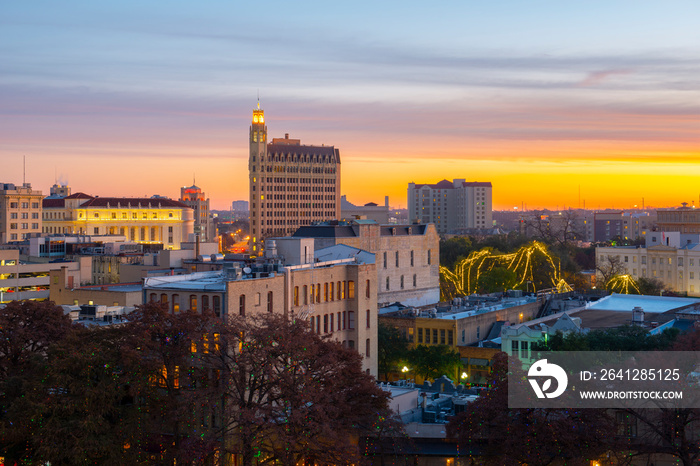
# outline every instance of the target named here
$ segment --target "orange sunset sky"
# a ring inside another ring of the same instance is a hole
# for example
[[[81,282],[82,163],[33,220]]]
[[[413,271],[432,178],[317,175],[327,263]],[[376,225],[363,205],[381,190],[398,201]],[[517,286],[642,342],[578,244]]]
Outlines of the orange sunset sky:
[[[259,92],[270,136],[300,138],[303,144],[334,145],[341,151],[342,191],[353,204],[380,203],[387,194],[393,207],[405,207],[407,183],[430,183],[456,178],[493,183],[493,209],[537,208],[619,208],[675,206],[683,202],[700,206],[700,65],[699,3],[687,2],[673,10],[655,2],[593,2],[578,6],[542,1],[524,5],[519,2],[447,2],[440,13],[423,4],[360,2],[339,7],[320,2],[270,3],[262,22],[251,21],[259,9],[216,0],[196,4],[176,1],[164,12],[161,1],[123,2],[105,5],[69,0],[60,8],[49,2],[11,2],[0,7],[0,182],[21,183],[26,156],[26,180],[46,194],[55,180],[87,193],[102,196],[179,196],[179,188],[195,181],[210,197],[213,209],[228,209],[232,200],[247,199],[248,130]]]

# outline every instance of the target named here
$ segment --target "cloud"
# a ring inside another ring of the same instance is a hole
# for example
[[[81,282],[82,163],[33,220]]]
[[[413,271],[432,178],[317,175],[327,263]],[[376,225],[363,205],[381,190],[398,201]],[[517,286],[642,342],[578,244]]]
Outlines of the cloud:
[[[600,83],[606,80],[611,76],[631,74],[634,71],[630,69],[617,69],[615,70],[610,70],[598,71],[589,73],[587,77],[577,84],[578,86],[582,87],[586,87],[595,85]]]

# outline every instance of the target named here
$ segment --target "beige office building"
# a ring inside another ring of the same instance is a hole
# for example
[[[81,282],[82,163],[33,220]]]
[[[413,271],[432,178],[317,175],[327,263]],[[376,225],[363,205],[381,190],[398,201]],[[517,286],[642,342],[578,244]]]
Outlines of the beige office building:
[[[10,183],[0,183],[0,244],[25,240],[32,236],[40,236],[42,231],[42,192],[32,189],[31,184],[25,182],[21,187]]]
[[[194,233],[200,235],[200,240],[204,242],[210,241],[214,241],[216,237],[216,231],[214,231],[213,222],[210,216],[210,201],[198,186],[194,185],[188,187],[182,187],[179,201],[193,209],[194,219]]]
[[[320,146],[302,145],[299,139],[290,139],[287,133],[284,138],[275,138],[268,144],[264,110],[254,110],[249,136],[250,153],[249,162],[250,254],[260,256],[265,238],[290,236],[300,226],[309,225],[317,221],[336,219],[340,217],[340,158],[338,149],[331,146]]]

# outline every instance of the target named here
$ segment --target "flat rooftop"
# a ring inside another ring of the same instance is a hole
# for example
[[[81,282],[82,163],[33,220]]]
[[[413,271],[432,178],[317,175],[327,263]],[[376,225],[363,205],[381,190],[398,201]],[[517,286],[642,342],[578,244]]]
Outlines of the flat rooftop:
[[[684,298],[657,296],[636,295],[615,294],[602,298],[588,306],[587,309],[597,310],[631,312],[635,307],[639,307],[646,313],[663,313],[700,303],[700,299],[694,298]]]

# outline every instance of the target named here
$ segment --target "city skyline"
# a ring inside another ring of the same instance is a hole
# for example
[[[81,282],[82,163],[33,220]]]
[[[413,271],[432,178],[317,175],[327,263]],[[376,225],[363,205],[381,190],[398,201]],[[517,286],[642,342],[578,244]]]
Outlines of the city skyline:
[[[190,185],[193,177],[211,200],[211,209],[226,210],[234,200],[247,199],[248,129],[258,93],[266,115],[270,138],[289,135],[305,144],[334,146],[341,151],[342,193],[353,203],[382,202],[387,194],[393,207],[405,207],[408,182],[433,184],[454,177],[493,183],[493,209],[585,207],[591,209],[700,204],[698,150],[700,139],[700,99],[697,16],[700,4],[678,1],[676,10],[653,2],[588,3],[576,6],[553,2],[445,3],[441,8],[396,2],[354,3],[351,7],[309,2],[299,4],[267,3],[263,16],[257,4],[231,5],[217,0],[195,5],[177,1],[164,11],[160,3],[127,1],[107,6],[68,0],[59,9],[47,2],[5,4],[0,9],[0,53],[4,66],[0,78],[0,155],[4,182],[21,184],[26,155],[26,181],[46,194],[56,178],[75,190],[101,196],[165,195],[176,199],[181,186]]]

